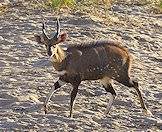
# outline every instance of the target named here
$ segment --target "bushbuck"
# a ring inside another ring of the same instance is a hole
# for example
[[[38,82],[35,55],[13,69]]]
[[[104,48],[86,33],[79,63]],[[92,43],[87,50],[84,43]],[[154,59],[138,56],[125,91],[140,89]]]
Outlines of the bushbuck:
[[[128,87],[134,87],[138,95],[142,109],[146,112],[149,113],[145,104],[137,82],[131,79],[130,78],[130,70],[131,66],[132,58],[127,49],[122,46],[119,42],[106,40],[102,41],[96,41],[79,44],[59,44],[66,41],[67,35],[66,33],[60,33],[60,26],[59,19],[57,19],[57,32],[50,39],[47,35],[45,31],[45,25],[43,22],[42,31],[42,35],[35,35],[37,42],[45,44],[48,56],[49,56],[52,63],[59,76],[58,81],[54,83],[54,86],[47,97],[44,106],[46,114],[47,112],[47,104],[51,97],[57,89],[67,83],[71,84],[73,88],[71,92],[70,107],[70,118],[72,115],[73,103],[77,94],[79,85],[82,81],[89,80],[99,80],[107,92],[111,93],[111,95],[107,106],[106,113],[109,113],[111,107],[116,96],[116,93],[112,85],[112,79]]]

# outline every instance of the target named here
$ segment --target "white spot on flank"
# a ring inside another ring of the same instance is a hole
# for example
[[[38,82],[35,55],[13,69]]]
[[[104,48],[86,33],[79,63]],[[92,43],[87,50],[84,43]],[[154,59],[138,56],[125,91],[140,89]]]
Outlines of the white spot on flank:
[[[125,64],[127,60],[125,58],[121,60],[122,62],[122,66]]]
[[[93,48],[97,55],[99,56],[99,54],[97,50],[98,49]]]

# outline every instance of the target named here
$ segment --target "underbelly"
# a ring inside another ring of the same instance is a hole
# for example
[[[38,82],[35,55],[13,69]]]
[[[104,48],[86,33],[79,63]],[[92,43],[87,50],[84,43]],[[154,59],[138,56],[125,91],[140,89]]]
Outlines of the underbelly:
[[[81,78],[81,80],[96,80],[100,79],[104,77],[104,73],[102,72],[86,72],[82,73],[79,73],[79,74]]]
[[[81,78],[81,80],[96,80],[101,79],[106,76],[111,78],[113,79],[114,77],[114,79],[119,77],[119,73],[118,70],[120,70],[115,67],[106,67],[106,66],[103,68],[96,68],[92,69],[94,70],[90,69],[83,71],[76,71],[77,75],[78,73]]]

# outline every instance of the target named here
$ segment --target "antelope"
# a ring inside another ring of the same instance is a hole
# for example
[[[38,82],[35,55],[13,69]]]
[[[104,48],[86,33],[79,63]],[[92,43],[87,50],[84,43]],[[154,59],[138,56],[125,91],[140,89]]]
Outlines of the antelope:
[[[145,104],[137,81],[132,80],[130,77],[130,70],[131,66],[132,58],[130,54],[127,49],[122,46],[119,42],[107,40],[101,41],[94,41],[81,44],[60,44],[66,41],[67,35],[66,33],[60,33],[60,23],[58,18],[57,21],[57,30],[53,37],[49,38],[45,31],[45,23],[42,24],[42,35],[35,35],[36,42],[45,44],[48,56],[49,56],[51,61],[54,68],[57,72],[59,76],[59,80],[54,83],[54,87],[51,90],[45,101],[44,106],[45,113],[47,113],[47,105],[50,99],[56,91],[62,86],[67,83],[71,84],[73,88],[71,92],[70,101],[70,117],[72,117],[73,103],[76,97],[78,91],[78,87],[82,81],[88,80],[90,81],[95,80],[99,80],[106,91],[110,93],[110,97],[109,101],[107,105],[106,114],[108,114],[111,108],[113,103],[116,96],[116,93],[112,85],[112,81],[114,80],[128,87],[133,87],[136,91],[139,98],[142,109],[148,114],[152,114],[147,108]]]

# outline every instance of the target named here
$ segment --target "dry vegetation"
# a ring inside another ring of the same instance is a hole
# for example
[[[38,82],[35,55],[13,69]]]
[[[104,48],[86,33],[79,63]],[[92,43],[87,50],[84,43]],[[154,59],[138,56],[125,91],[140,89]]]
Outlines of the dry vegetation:
[[[105,16],[107,16],[108,10],[112,8],[110,7],[114,4],[118,4],[133,5],[137,5],[141,6],[148,5],[151,7],[149,8],[156,8],[156,10],[159,10],[159,13],[162,7],[162,0],[125,0],[127,1],[123,0],[87,0],[89,1],[85,0],[47,0],[49,1],[45,4],[51,6],[54,10],[58,10],[64,8],[69,8],[73,10],[78,10],[96,14],[96,13],[101,12],[103,12],[99,10],[104,7],[104,9],[101,9],[105,11]]]
[[[90,16],[93,20],[98,21],[98,20],[103,21],[104,24],[119,23],[120,23],[120,20],[115,16],[117,15],[113,14],[112,7],[114,5],[129,5],[142,6],[145,8],[147,8],[148,13],[150,12],[158,14],[161,14],[162,12],[162,0],[57,0],[39,1],[40,0],[31,2],[31,5],[36,8],[41,8],[49,10],[49,9],[54,11],[57,14],[61,13],[65,13],[69,12],[70,13],[79,12],[90,15]]]

